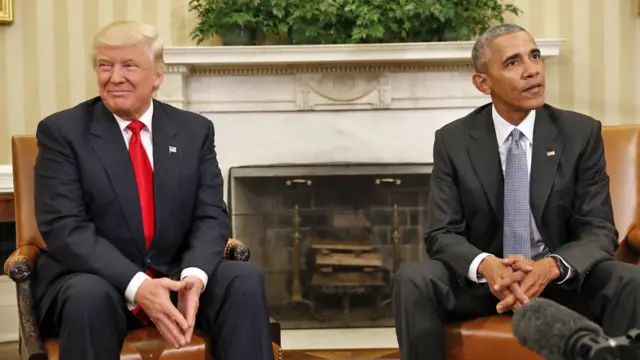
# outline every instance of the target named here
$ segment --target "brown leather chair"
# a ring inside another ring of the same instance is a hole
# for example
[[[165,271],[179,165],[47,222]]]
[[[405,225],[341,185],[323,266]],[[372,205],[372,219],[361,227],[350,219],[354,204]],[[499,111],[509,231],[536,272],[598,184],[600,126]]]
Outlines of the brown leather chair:
[[[640,126],[613,126],[603,128],[603,133],[607,171],[610,177],[610,188],[614,212],[616,227],[620,235],[619,239],[620,247],[616,254],[617,259],[629,263],[638,264],[640,259],[640,211],[639,203],[640,169]],[[448,324],[446,329],[448,356],[449,360],[495,360],[498,354],[500,359],[538,360],[543,359],[531,351],[519,345],[511,330],[511,317],[507,315],[497,315]]]
[[[13,136],[12,141],[12,154],[16,225],[16,249],[7,260],[4,266],[5,273],[16,283],[19,318],[19,350],[21,359],[27,360],[46,359],[58,359],[58,340],[49,338],[43,342],[40,336],[34,309],[34,299],[32,290],[34,263],[40,249],[45,246],[36,224],[34,208],[33,169],[38,150],[35,136]],[[180,349],[175,349],[165,343],[155,327],[149,327],[130,332],[125,340],[120,359],[134,360],[139,359],[157,359],[161,355],[163,360],[196,359],[207,359],[206,342],[203,337],[194,335],[190,344]],[[239,240],[229,239],[224,252],[224,258],[239,261],[249,261],[250,251]],[[271,327],[272,343],[275,359],[281,359],[280,342],[280,324],[272,320]]]

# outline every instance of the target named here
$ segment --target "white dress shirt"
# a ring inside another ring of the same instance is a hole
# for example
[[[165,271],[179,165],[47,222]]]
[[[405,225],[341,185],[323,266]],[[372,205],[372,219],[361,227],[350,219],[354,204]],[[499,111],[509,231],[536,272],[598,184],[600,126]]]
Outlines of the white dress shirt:
[[[507,155],[510,142],[510,136],[513,129],[516,128],[523,134],[522,140],[522,144],[526,154],[529,176],[531,173],[531,166],[533,139],[535,120],[535,110],[530,113],[518,126],[514,126],[502,118],[492,106],[492,115],[499,151],[503,174],[505,169]],[[563,283],[575,275],[575,271],[560,256],[550,253],[543,241],[538,229],[531,211],[530,212],[530,221],[532,229],[531,249],[532,259],[536,261],[549,256],[556,258],[562,261],[569,270],[567,276],[558,283]],[[485,257],[492,254],[486,253],[481,253],[471,263],[468,274],[469,279],[477,283],[483,283],[487,281],[477,271],[479,265]]]
[[[148,110],[138,119],[146,126],[140,133],[143,146],[148,156],[152,169],[154,165],[153,154],[152,129],[153,107],[153,101]],[[133,309],[136,305],[134,299],[137,292],[143,281],[150,278],[145,272],[138,272],[132,279],[125,290],[125,297],[128,303],[128,308]],[[202,280],[204,285],[203,291],[207,284],[208,276],[204,271],[198,268],[192,267],[182,269],[181,276],[181,280],[187,276],[196,276]],[[132,132],[126,128],[129,125],[130,121],[122,119],[114,114],[116,120],[120,126],[125,143],[128,149]]]

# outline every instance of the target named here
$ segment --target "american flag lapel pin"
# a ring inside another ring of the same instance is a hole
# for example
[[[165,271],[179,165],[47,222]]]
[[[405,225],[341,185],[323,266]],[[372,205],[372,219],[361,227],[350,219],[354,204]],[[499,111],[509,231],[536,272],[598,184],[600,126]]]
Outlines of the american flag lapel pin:
[[[177,148],[173,146],[169,146],[169,153],[177,153]]]
[[[555,156],[555,151],[551,150],[552,151],[547,151],[546,155],[549,156]]]

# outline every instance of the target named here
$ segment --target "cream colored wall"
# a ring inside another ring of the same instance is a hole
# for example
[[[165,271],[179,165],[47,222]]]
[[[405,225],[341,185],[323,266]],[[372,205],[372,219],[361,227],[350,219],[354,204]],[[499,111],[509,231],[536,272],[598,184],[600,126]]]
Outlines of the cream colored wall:
[[[91,38],[97,29],[115,19],[136,19],[155,24],[168,45],[193,45],[188,35],[195,22],[187,9],[188,0],[16,0],[15,4],[15,21],[13,25],[0,27],[0,135],[0,164],[10,162],[10,134],[34,133],[39,120],[50,113],[71,106],[96,94],[94,76],[88,60]],[[636,123],[640,113],[640,48],[640,22],[634,0],[506,0],[519,6],[524,12],[521,16],[512,20],[526,27],[537,37],[567,37],[569,42],[561,49],[561,56],[548,61],[548,101],[555,105],[590,114],[609,124]]]
[[[11,25],[0,27],[0,135],[0,164],[10,162],[10,136],[14,134],[35,133],[37,123],[44,117],[54,112],[74,105],[97,94],[95,79],[88,57],[93,35],[99,28],[116,19],[129,19],[140,20],[156,25],[166,45],[193,45],[188,35],[194,25],[194,19],[188,11],[188,0],[15,0],[14,5],[15,22]]]
[[[536,37],[565,37],[569,41],[562,47],[560,57],[547,61],[547,101],[554,105],[589,114],[608,125],[640,123],[640,21],[636,0],[506,0],[522,9],[524,13],[517,18],[507,19],[525,27]]]

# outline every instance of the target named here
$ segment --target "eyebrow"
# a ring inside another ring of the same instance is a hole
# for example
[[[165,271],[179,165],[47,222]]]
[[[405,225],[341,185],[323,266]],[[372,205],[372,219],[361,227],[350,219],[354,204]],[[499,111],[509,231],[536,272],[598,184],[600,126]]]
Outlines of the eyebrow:
[[[518,52],[507,57],[502,63],[505,64],[513,60],[519,59],[520,55]],[[538,55],[542,52],[537,48],[534,48],[529,51],[529,54],[534,54]]]
[[[106,58],[97,58],[96,60],[96,64],[104,63],[113,64],[114,62],[113,60]],[[124,59],[121,63],[123,64],[132,63],[136,65],[139,65],[139,62],[132,58],[126,58],[128,59]]]

